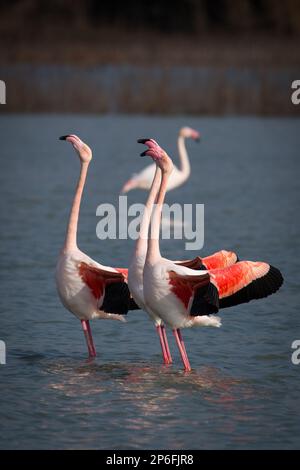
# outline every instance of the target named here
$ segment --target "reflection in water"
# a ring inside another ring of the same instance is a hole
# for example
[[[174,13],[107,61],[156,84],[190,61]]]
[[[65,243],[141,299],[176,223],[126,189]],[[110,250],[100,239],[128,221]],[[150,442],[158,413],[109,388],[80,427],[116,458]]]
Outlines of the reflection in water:
[[[178,371],[174,366],[155,366],[144,363],[136,364],[125,363],[115,364],[99,364],[95,361],[87,361],[70,364],[67,360],[46,363],[45,373],[51,376],[51,381],[46,385],[52,390],[62,394],[66,397],[77,397],[77,408],[72,412],[96,415],[110,414],[110,421],[112,425],[120,425],[121,419],[123,429],[130,431],[148,430],[153,433],[166,430],[172,425],[180,429],[192,424],[199,425],[199,417],[195,418],[190,412],[185,415],[186,404],[193,400],[199,412],[206,403],[218,408],[220,417],[219,429],[214,430],[223,433],[233,433],[238,423],[244,420],[255,420],[254,415],[248,417],[245,413],[248,404],[254,396],[254,392],[250,386],[246,386],[243,382],[226,375],[219,369],[215,367],[203,367],[188,374],[182,371]],[[141,445],[145,444],[145,435],[135,436],[135,443]],[[230,420],[223,420],[224,415],[230,416]],[[126,416],[121,415],[126,409]]]

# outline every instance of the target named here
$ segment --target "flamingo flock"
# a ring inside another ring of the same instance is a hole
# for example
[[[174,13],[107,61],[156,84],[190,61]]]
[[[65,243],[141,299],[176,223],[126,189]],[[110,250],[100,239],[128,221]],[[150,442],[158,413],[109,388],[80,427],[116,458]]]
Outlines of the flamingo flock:
[[[283,277],[278,269],[265,262],[239,261],[237,255],[233,252],[222,250],[204,258],[199,257],[177,261],[169,260],[161,256],[159,239],[162,209],[167,191],[184,183],[190,174],[190,167],[184,141],[187,137],[198,141],[200,134],[187,126],[180,130],[178,144],[181,166],[180,170],[174,167],[172,160],[154,139],[141,139],[137,141],[147,147],[140,155],[150,157],[154,162],[139,174],[129,180],[123,187],[123,192],[127,192],[134,188],[143,188],[149,191],[140,225],[140,231],[128,268],[105,266],[94,260],[80,250],[77,245],[77,230],[81,201],[89,166],[92,159],[92,150],[78,137],[72,134],[59,137],[72,145],[80,160],[80,173],[71,209],[64,243],[59,256],[56,268],[56,281],[58,293],[63,305],[80,320],[86,341],[90,359],[97,356],[91,330],[90,319],[107,319],[125,321],[124,316],[131,310],[141,309],[145,311],[153,322],[158,334],[164,364],[172,364],[172,358],[165,328],[172,329],[185,371],[191,371],[191,366],[180,329],[204,326],[221,327],[221,320],[217,313],[222,309],[269,296],[277,291],[283,283]]]

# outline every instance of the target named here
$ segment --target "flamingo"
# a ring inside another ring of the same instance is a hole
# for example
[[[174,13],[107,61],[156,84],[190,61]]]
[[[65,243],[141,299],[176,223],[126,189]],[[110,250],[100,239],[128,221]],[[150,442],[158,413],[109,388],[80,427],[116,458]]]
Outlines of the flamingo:
[[[148,232],[153,205],[160,185],[161,177],[161,172],[160,167],[154,164],[156,168],[153,180],[148,197],[146,202],[144,211],[140,226],[140,231],[131,260],[128,271],[128,285],[132,296],[136,304],[143,310],[147,312],[154,323],[159,337],[162,353],[164,364],[172,364],[172,359],[164,324],[161,318],[145,304],[143,289],[143,273],[147,251],[148,239]],[[198,270],[203,269],[221,268],[229,266],[237,262],[237,255],[233,252],[223,250],[207,257],[203,258],[197,257],[191,260],[179,261],[175,261],[176,264]]]
[[[81,166],[79,178],[71,210],[64,244],[59,256],[56,268],[56,282],[58,293],[64,307],[76,316],[81,322],[88,349],[89,357],[96,357],[96,351],[93,340],[90,324],[90,319],[107,319],[125,321],[124,316],[128,311],[130,307],[134,308],[127,284],[127,269],[121,268],[114,268],[100,264],[81,251],[77,245],[77,234],[78,222],[81,200],[89,165],[92,158],[92,150],[75,135],[66,135],[59,138],[71,143],[79,157]]]
[[[198,142],[200,140],[200,136],[199,132],[189,127],[184,127],[180,129],[178,137],[178,150],[180,162],[180,168],[174,167],[172,174],[168,182],[167,190],[170,190],[180,186],[190,177],[190,164],[185,143],[185,139],[190,138]],[[133,174],[131,178],[125,183],[120,193],[126,193],[133,189],[139,188],[149,190],[151,186],[154,177],[156,166],[155,164],[151,164],[137,174]]]
[[[226,268],[196,271],[185,266],[181,266],[161,256],[159,246],[159,234],[161,214],[169,177],[173,166],[172,161],[165,151],[152,139],[140,139],[148,148],[142,155],[149,155],[161,169],[162,177],[156,205],[153,212],[151,228],[143,274],[143,291],[146,308],[151,310],[167,325],[172,328],[185,370],[190,371],[191,367],[180,329],[198,326],[204,326],[221,327],[221,320],[216,314],[220,308],[224,308],[262,298],[274,293],[279,289],[283,282],[282,275],[278,269],[264,262],[240,261]]]

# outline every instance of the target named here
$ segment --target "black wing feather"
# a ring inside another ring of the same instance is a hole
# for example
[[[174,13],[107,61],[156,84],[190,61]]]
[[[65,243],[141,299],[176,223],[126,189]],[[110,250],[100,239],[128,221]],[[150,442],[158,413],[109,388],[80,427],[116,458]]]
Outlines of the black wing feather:
[[[234,294],[219,300],[219,304],[220,308],[226,308],[240,304],[249,302],[254,299],[258,299],[266,297],[276,292],[280,288],[283,283],[283,278],[281,272],[276,268],[271,265],[268,273],[264,276],[251,282],[250,284]]]
[[[195,290],[193,302],[190,311],[190,316],[200,316],[214,314],[218,312],[219,308],[219,296],[217,288],[211,283],[209,283],[205,286],[201,286]]]
[[[116,282],[110,284],[106,286],[105,291],[103,302],[99,309],[107,313],[113,313],[122,315],[126,315],[130,307],[130,294],[128,286],[125,282]]]

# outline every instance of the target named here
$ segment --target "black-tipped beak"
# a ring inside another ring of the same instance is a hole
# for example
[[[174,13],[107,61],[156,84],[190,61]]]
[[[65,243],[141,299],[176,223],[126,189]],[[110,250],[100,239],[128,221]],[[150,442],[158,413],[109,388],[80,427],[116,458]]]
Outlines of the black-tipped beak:
[[[194,139],[195,141],[195,142],[199,143],[200,141],[200,137],[198,137]]]
[[[146,138],[141,138],[143,139],[138,139],[137,142],[138,143],[144,144],[148,141],[152,139]]]
[[[66,140],[68,136],[69,138],[69,135],[62,135],[64,136],[60,136],[59,139],[60,140]]]
[[[145,157],[146,155],[147,150],[145,151],[140,154],[140,157]]]

